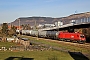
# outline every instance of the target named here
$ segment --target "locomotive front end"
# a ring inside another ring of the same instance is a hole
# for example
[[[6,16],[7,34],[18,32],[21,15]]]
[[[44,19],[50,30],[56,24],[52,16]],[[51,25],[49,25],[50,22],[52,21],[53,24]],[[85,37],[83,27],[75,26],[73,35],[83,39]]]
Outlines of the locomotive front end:
[[[84,43],[86,42],[86,39],[84,35],[82,34],[80,34],[80,44],[81,42]]]

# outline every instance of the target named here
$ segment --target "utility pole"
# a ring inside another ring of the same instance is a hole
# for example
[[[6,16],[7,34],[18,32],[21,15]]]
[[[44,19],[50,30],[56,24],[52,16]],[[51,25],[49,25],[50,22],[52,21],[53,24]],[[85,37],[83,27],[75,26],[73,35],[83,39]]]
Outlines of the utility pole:
[[[35,30],[39,31],[37,29],[37,24],[35,19]],[[38,31],[37,33],[37,41],[38,39]]]
[[[19,36],[20,34],[20,19],[18,19],[19,21]]]
[[[36,19],[35,21],[35,31],[36,29]]]

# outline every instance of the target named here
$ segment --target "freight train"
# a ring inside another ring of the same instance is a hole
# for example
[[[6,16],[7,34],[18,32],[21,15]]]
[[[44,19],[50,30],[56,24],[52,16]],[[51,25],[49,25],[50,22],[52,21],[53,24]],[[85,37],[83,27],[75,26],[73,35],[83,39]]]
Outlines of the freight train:
[[[19,32],[23,35],[28,35],[36,37],[46,38],[59,40],[62,41],[69,41],[81,43],[85,43],[86,42],[86,38],[85,38],[84,34],[79,33],[75,32],[71,33],[72,32],[68,32],[56,31],[42,31],[36,30],[38,31],[34,30],[24,30],[18,31],[18,30],[15,32],[19,33]]]

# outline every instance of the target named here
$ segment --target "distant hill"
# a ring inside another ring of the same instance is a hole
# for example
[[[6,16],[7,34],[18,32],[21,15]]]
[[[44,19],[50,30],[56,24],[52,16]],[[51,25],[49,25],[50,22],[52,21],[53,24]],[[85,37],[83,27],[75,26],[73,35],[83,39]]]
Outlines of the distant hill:
[[[37,25],[40,24],[51,24],[57,21],[60,21],[61,18],[57,18],[45,17],[20,17],[22,18],[18,18],[13,22],[11,23],[14,25],[18,25],[19,23],[19,19],[20,21],[21,26],[23,24],[30,24],[31,26],[35,25],[35,20]]]
[[[19,20],[17,19],[20,19],[20,25],[26,24],[30,24],[31,26],[35,25],[35,20],[37,25],[40,24],[50,24],[54,23],[58,21],[63,21],[64,23],[65,24],[69,22],[71,20],[79,19],[82,18],[86,17],[90,17],[90,12],[84,12],[86,13],[73,14],[66,17],[57,18],[47,17],[21,17],[16,19],[15,21],[11,22],[11,24],[15,25],[19,25]]]

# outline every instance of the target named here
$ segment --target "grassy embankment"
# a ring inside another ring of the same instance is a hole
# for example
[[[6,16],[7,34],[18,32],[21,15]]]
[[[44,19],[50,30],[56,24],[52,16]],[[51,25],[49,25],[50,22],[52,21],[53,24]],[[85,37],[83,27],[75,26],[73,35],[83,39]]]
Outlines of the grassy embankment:
[[[13,57],[17,57],[30,58],[34,58],[34,60],[47,60],[54,59],[55,60],[56,57],[56,60],[74,60],[70,55],[70,54],[66,52],[58,51],[51,50],[49,51],[0,51],[0,60],[5,60],[6,58]],[[62,43],[63,44],[58,44],[57,42],[53,42],[41,39],[37,40],[38,39],[27,36],[20,36],[22,37],[26,38],[25,37],[30,39],[28,40],[33,40],[33,41],[42,43],[47,44],[51,46],[59,47],[64,49],[68,49],[72,51],[74,50],[76,51],[80,51],[85,48],[81,48],[69,45],[66,45]],[[6,42],[0,42],[0,49],[3,45],[4,46],[7,48],[11,47],[9,46],[14,46],[18,44]],[[83,52],[87,53],[88,52],[86,48]],[[83,58],[80,58],[80,60],[83,60]]]
[[[72,59],[68,53],[67,53],[56,51],[17,51],[19,52],[8,51],[2,52],[4,51],[0,51],[0,60],[3,60],[10,57],[17,57],[30,58],[34,58],[34,60],[48,60],[48,58],[51,59],[56,58],[58,60],[73,60],[73,57]]]
[[[12,51],[6,50],[8,51],[0,51],[0,60],[4,60],[10,57],[15,57],[28,58],[34,58],[34,60],[48,60],[52,59],[61,60],[67,60],[67,59],[69,60],[73,60],[73,58],[67,53],[56,51],[50,51],[52,50],[48,51]],[[9,48],[9,47],[17,45],[18,44],[7,42],[0,42],[0,49],[3,45],[3,47]]]

